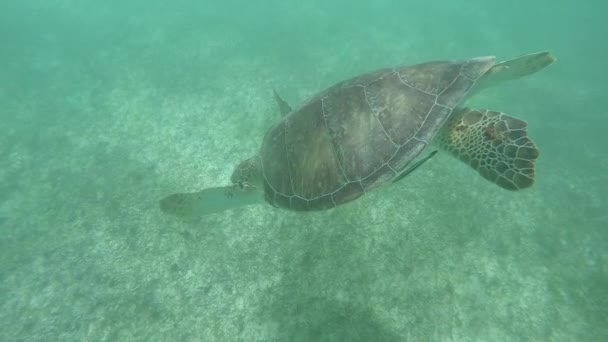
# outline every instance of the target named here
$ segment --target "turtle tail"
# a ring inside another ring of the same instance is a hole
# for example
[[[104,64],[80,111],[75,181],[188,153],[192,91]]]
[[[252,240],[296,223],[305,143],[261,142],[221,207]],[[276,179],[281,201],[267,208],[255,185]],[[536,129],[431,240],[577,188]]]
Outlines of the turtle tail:
[[[479,172],[481,176],[505,189],[512,190],[519,190],[529,187],[533,184],[535,176],[535,161],[540,154],[534,142],[527,135],[527,123],[504,113],[488,110],[482,110],[465,108],[456,110],[451,116],[449,120],[442,128],[438,138],[440,146]]]

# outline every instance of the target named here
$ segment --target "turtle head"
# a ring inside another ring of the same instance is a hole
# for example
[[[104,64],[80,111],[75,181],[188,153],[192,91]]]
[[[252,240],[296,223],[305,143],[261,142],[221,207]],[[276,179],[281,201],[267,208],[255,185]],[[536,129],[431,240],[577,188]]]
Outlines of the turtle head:
[[[256,155],[256,157],[249,158],[239,163],[235,168],[231,177],[231,183],[240,183],[245,182],[254,185],[261,183],[261,174],[259,164],[259,159]]]

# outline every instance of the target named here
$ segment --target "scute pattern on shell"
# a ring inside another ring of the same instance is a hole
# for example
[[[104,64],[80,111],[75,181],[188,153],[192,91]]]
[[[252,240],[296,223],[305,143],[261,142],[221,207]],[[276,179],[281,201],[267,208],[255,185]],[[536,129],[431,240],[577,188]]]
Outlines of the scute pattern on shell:
[[[476,82],[494,63],[493,56],[467,60],[434,62],[375,71],[337,84],[308,101],[270,129],[264,138],[261,154],[264,189],[267,201],[274,205],[299,210],[317,210],[331,208],[355,199],[393,177],[406,167],[432,139],[455,107],[459,104]]]

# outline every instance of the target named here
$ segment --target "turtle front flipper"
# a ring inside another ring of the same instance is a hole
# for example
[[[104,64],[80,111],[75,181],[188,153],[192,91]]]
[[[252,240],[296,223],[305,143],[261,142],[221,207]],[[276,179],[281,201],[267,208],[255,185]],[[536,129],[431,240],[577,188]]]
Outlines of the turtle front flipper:
[[[503,82],[505,81],[514,80],[537,72],[552,64],[557,59],[549,52],[544,52],[532,53],[498,63],[493,66],[482,76],[476,88],[479,91]]]
[[[441,146],[452,154],[466,163],[476,170],[485,178],[508,190],[517,190],[529,187],[533,184],[535,173],[535,161],[540,154],[534,143],[528,136],[526,122],[500,112],[466,108],[453,113],[449,120],[442,128],[438,138]]]
[[[241,182],[228,186],[216,187],[204,189],[198,192],[190,193],[178,193],[169,195],[160,200],[160,207],[163,212],[184,218],[196,218],[210,214],[217,213],[253,204],[264,203],[263,195],[257,188],[246,183]]]

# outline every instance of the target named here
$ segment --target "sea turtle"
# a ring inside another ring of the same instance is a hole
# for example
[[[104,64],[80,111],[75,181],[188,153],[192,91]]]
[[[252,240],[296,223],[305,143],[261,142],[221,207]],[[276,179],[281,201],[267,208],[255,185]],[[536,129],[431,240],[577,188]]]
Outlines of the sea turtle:
[[[473,94],[503,81],[516,79],[537,72],[555,61],[550,52],[539,52],[498,63],[493,56],[459,60],[439,61],[382,69],[341,82],[319,93],[294,110],[274,92],[283,118],[266,132],[258,155],[243,161],[237,165],[231,177],[232,185],[210,188],[198,192],[172,194],[160,200],[160,207],[165,212],[184,217],[199,216],[247,205],[266,202],[274,206],[300,211],[329,209],[354,200],[390,180],[399,180],[431,157],[434,152],[415,163],[416,158],[432,141],[479,172],[483,177],[508,190],[525,189],[533,184],[535,173],[534,165],[539,153],[534,142],[527,136],[527,123],[507,114],[491,110],[466,108],[462,103]]]

